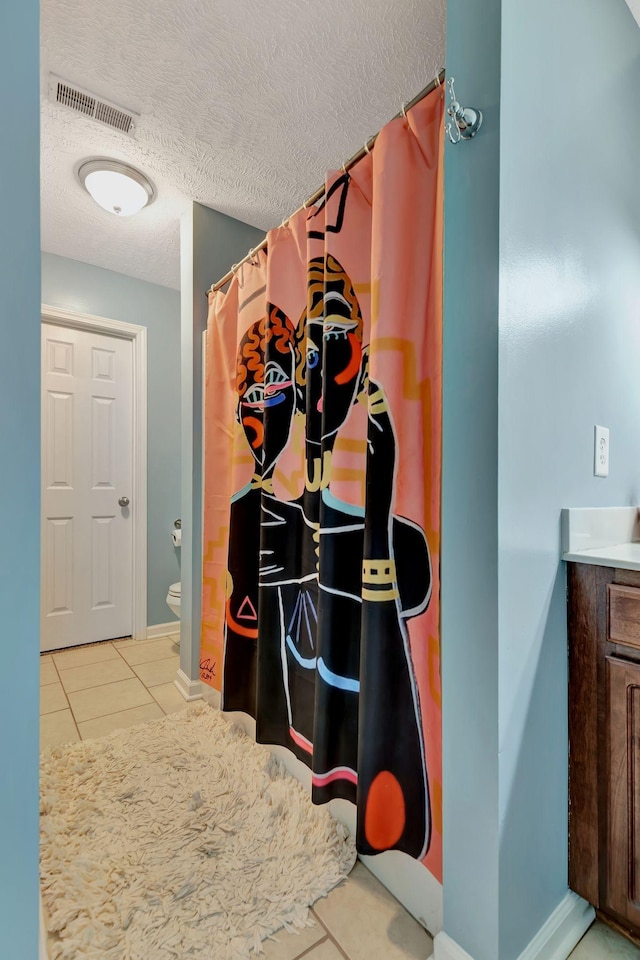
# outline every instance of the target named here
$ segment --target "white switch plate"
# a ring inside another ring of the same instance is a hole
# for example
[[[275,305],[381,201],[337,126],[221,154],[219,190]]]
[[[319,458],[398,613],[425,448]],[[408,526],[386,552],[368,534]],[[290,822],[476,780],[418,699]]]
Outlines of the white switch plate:
[[[594,475],[598,477],[606,477],[609,473],[609,429],[595,424],[594,435]]]

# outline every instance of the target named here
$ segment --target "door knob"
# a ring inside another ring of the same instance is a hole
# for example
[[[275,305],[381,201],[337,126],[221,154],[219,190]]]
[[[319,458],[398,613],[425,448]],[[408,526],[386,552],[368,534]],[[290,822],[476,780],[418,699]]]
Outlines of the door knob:
[[[124,496],[118,499],[118,502],[121,507],[126,507],[128,506],[130,502],[128,497]]]

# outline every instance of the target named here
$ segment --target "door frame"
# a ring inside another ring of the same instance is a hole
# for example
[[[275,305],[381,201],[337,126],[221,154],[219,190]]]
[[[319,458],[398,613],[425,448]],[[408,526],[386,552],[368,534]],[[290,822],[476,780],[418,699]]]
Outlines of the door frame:
[[[137,640],[145,640],[147,636],[147,331],[146,327],[107,318],[75,312],[43,304],[41,308],[41,323],[48,323],[132,341],[133,359],[133,472],[132,495],[136,508],[133,512],[132,603],[132,637]]]

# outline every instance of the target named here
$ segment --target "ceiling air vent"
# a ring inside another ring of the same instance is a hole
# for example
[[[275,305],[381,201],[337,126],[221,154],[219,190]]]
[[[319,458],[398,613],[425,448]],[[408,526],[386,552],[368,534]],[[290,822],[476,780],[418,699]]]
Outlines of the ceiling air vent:
[[[62,105],[130,136],[135,134],[136,125],[139,115],[127,110],[72,84],[53,74],[49,74],[49,97],[55,103]]]

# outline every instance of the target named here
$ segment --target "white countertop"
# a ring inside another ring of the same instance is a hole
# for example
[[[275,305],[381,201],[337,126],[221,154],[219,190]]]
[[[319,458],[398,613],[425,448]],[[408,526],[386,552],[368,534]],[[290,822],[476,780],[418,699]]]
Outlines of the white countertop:
[[[631,542],[608,547],[583,550],[572,552],[566,552],[562,554],[562,560],[640,571],[640,542]]]
[[[640,513],[637,507],[625,507],[621,508],[570,508],[562,511],[561,555],[563,560],[640,571]]]

